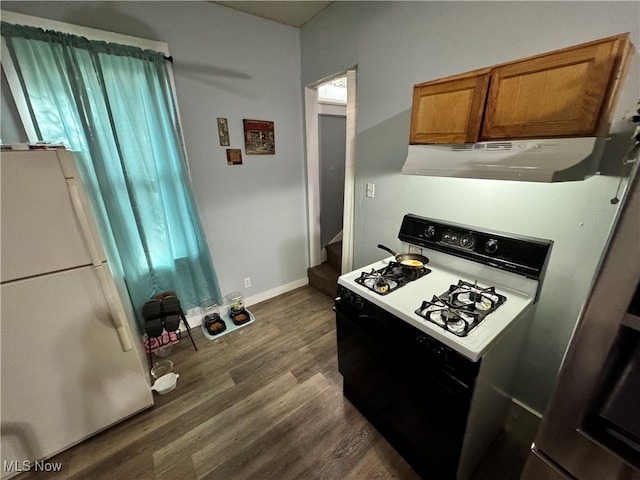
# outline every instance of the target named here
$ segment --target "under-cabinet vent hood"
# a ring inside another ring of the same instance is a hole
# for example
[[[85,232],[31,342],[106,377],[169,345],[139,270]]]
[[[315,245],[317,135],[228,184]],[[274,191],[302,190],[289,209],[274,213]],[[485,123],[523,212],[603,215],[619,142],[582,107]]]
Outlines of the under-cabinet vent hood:
[[[597,173],[603,149],[607,139],[596,137],[536,139],[485,142],[470,144],[440,145],[409,145],[407,158],[402,170],[402,174],[430,176],[547,182],[582,180]]]

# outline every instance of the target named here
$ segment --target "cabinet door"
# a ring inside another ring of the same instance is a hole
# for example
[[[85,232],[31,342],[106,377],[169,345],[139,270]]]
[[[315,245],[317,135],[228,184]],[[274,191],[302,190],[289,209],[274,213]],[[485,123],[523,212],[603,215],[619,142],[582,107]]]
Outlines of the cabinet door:
[[[444,143],[469,143],[477,141],[480,129],[484,104],[486,98],[489,82],[489,69],[481,71],[475,71],[468,74],[421,84],[414,86],[411,123],[410,144]]]
[[[620,63],[619,58],[626,44],[628,37],[624,35],[569,48],[496,67],[492,70],[491,81],[481,135],[481,139],[526,138],[556,136],[595,136],[603,107],[609,95],[616,76],[613,72]]]

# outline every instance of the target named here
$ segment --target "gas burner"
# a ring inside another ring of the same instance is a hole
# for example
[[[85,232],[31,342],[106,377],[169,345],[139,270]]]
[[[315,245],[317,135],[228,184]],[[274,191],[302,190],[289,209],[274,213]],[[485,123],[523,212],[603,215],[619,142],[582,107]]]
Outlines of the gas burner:
[[[480,312],[490,313],[505,301],[506,297],[495,293],[495,287],[488,287],[486,288],[478,287],[477,282],[473,284],[460,280],[457,285],[452,285],[447,294],[454,306],[470,306]]]
[[[506,297],[495,292],[495,287],[480,288],[476,283],[472,284],[459,279],[458,285],[451,285],[448,291],[438,297],[434,296],[431,301],[423,301],[421,307],[415,311],[416,314],[458,336],[465,336],[488,315],[497,309],[500,305],[506,301]]]
[[[428,274],[432,271],[426,267],[418,268],[409,268],[397,262],[391,261],[388,265],[378,270],[373,269],[369,272],[362,272],[359,278],[354,279],[357,283],[380,295],[385,295],[394,291],[410,282]]]
[[[370,273],[362,272],[361,277],[355,280],[359,283],[373,291],[381,295],[384,295],[398,288],[398,282],[391,276],[382,274],[380,271],[373,269]]]
[[[430,302],[424,301],[421,307],[415,313],[455,334],[461,336],[465,334],[476,324],[479,322],[479,314],[473,311],[469,305],[459,306],[455,306],[444,299],[434,296]]]

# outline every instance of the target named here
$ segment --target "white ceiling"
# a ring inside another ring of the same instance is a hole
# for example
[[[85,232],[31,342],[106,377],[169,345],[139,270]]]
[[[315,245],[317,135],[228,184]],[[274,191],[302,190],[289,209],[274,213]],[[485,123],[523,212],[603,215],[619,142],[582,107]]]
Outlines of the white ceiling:
[[[232,1],[218,1],[212,2],[219,4],[263,18],[287,25],[296,27],[300,27],[333,2],[331,1],[318,1],[296,0],[286,1],[266,1],[264,0],[252,1],[230,0]]]

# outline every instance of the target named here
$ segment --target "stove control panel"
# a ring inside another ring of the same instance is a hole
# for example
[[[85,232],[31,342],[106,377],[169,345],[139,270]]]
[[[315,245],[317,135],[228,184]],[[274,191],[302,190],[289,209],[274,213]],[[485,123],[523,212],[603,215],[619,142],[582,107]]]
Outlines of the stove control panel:
[[[553,241],[494,231],[479,227],[475,227],[407,214],[403,220],[398,237],[402,241],[415,246],[434,250],[471,260],[483,264],[524,275],[531,278],[540,278],[544,271],[550,250],[552,246]]]
[[[469,233],[458,232],[450,230],[445,230],[442,235],[442,242],[455,247],[464,248],[469,250],[473,250],[475,246],[477,241],[475,236]],[[434,230],[435,232],[435,227],[431,226]]]

